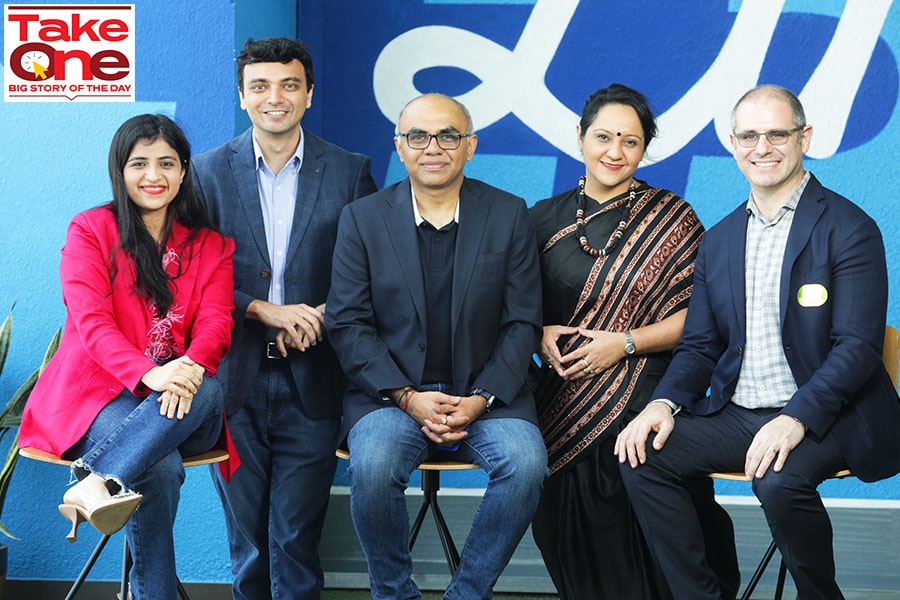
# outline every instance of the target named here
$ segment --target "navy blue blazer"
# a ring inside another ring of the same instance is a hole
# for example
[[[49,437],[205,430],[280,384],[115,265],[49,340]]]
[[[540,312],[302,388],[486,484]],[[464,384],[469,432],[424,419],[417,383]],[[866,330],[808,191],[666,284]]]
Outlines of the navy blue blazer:
[[[219,378],[224,390],[226,412],[230,415],[244,405],[260,364],[268,332],[261,322],[245,318],[248,305],[255,299],[268,300],[271,268],[259,195],[251,129],[217,148],[196,157],[192,161],[195,186],[208,207],[212,219],[222,233],[237,241],[234,259],[235,298],[233,341],[231,349],[221,364]],[[284,291],[285,303],[317,306],[326,300],[331,280],[331,262],[340,211],[350,201],[376,191],[376,185],[370,173],[371,161],[367,156],[348,152],[303,129],[304,149],[293,224],[287,252]],[[290,352],[290,365],[303,407],[312,418],[335,418],[341,415],[340,395],[346,383],[333,350],[328,343],[319,343],[305,352]]]
[[[781,278],[780,305],[783,350],[799,389],[781,411],[808,425],[808,435],[820,438],[832,429],[854,474],[864,481],[875,481],[900,472],[900,400],[881,361],[888,291],[885,254],[881,234],[875,222],[851,201],[823,187],[812,175],[798,204],[786,247]],[[745,293],[745,245],[748,217],[745,203],[704,234],[695,267],[694,286],[683,334],[669,368],[654,393],[654,398],[668,398],[699,415],[713,414],[729,402],[736,388],[746,336]],[[827,299],[819,306],[799,302],[800,287],[819,283],[827,292]]]
[[[342,212],[334,258],[332,285],[325,314],[329,337],[351,382],[344,396],[344,435],[360,417],[373,410],[394,405],[383,402],[380,390],[420,385],[425,365],[427,310],[409,179],[347,206]],[[484,414],[481,418],[515,417],[537,422],[532,393],[524,385],[528,365],[542,334],[540,271],[535,232],[523,200],[477,180],[465,178],[460,193],[458,234],[453,276],[451,306],[453,384],[458,395],[479,387],[489,391],[506,405]]]

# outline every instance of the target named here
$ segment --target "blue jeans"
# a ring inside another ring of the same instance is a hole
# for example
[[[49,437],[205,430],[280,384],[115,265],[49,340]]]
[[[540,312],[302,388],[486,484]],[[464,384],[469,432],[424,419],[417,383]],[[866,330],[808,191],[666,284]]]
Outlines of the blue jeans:
[[[211,469],[213,480],[223,504],[230,547],[233,580],[232,591],[235,600],[291,599],[319,600],[325,577],[318,557],[318,548],[337,461],[335,454],[340,421],[336,419],[311,420],[303,410],[287,361],[268,361],[264,359],[245,405],[227,420],[242,464],[226,484],[217,469]]]
[[[223,404],[222,388],[214,377],[205,377],[193,400],[190,413],[181,420],[168,418],[159,414],[158,393],[154,392],[145,398],[137,398],[126,389],[105,406],[97,416],[83,438],[65,454],[70,457],[80,457],[73,466],[73,474],[83,478],[89,471],[105,479],[112,479],[125,489],[141,493],[143,498],[138,509],[124,528],[134,561],[130,574],[131,596],[133,600],[175,598],[177,593],[173,530],[184,472],[181,457],[203,453],[214,446],[221,432]]]
[[[351,514],[362,548],[367,558],[373,600],[419,599],[421,595],[412,578],[412,558],[408,548],[409,522],[405,492],[411,474],[421,462],[430,459],[468,461],[478,464],[488,473],[489,481],[460,556],[460,564],[445,592],[444,599],[472,600],[491,598],[493,586],[508,562],[530,523],[539,498],[542,484],[548,472],[545,445],[537,426],[525,420],[510,418],[479,419],[469,426],[468,435],[454,453],[439,450],[426,438],[413,418],[395,407],[388,407],[368,413],[352,427],[347,440],[350,448]]]

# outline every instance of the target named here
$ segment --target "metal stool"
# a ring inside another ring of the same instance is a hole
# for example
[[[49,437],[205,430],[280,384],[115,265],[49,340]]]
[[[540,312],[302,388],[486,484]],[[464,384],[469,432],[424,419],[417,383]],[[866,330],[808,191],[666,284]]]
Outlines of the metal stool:
[[[448,567],[452,575],[458,567],[460,558],[457,549],[438,503],[438,493],[440,489],[440,472],[445,471],[453,471],[479,469],[479,465],[465,462],[451,461],[443,462],[427,461],[420,464],[417,468],[421,471],[422,477],[421,488],[423,492],[423,501],[410,532],[409,548],[411,552],[430,506]],[[350,452],[343,449],[338,449],[335,454],[340,458],[349,459]]]
[[[67,595],[65,600],[72,600],[80,589],[111,536],[104,534],[98,542]],[[222,462],[229,458],[228,451],[214,449],[198,455],[183,458],[183,464],[185,468]],[[43,462],[61,465],[70,467],[73,461],[61,459],[48,452],[34,448],[27,447],[19,449],[19,455],[31,459]],[[132,559],[126,538],[124,546],[123,566],[119,598],[124,599],[128,598],[128,582]],[[176,578],[179,598],[183,600],[190,600],[180,580]]]

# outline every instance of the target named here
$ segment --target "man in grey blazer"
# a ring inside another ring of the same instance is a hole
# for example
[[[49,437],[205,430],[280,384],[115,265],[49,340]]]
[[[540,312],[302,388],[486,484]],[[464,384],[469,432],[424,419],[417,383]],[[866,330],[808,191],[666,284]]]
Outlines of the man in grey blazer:
[[[213,479],[223,503],[230,542],[234,599],[291,598],[308,600],[320,598],[324,578],[317,551],[336,463],[335,453],[341,413],[340,395],[346,383],[332,348],[324,337],[324,308],[331,281],[331,262],[340,211],[350,201],[376,191],[367,157],[342,150],[302,129],[301,120],[313,97],[313,68],[307,47],[294,39],[274,38],[247,42],[237,59],[240,101],[254,125],[248,131],[193,161],[195,183],[219,229],[236,241],[233,345],[218,371],[225,392],[227,422],[242,464],[227,483],[214,468]]]
[[[481,182],[463,177],[463,167],[474,153],[477,141],[468,113],[459,102],[441,94],[428,94],[411,101],[401,113],[394,145],[410,177],[342,210],[325,322],[331,340],[351,383],[344,397],[345,425],[350,452],[351,514],[368,563],[373,598],[418,598],[408,544],[409,523],[404,492],[412,471],[425,459],[477,462],[487,473],[490,480],[444,598],[462,600],[490,599],[493,586],[530,523],[547,469],[546,451],[538,428],[533,397],[524,384],[527,367],[542,333],[539,265],[535,234],[523,200]]]

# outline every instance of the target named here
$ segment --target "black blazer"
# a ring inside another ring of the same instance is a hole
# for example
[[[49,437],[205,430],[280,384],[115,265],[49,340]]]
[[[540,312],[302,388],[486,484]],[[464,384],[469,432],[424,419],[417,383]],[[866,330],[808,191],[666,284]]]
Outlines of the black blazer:
[[[326,324],[331,342],[351,383],[344,396],[345,435],[359,418],[373,410],[394,405],[383,402],[380,390],[420,384],[425,362],[427,312],[409,179],[347,206],[342,212],[335,251],[331,290],[326,309]],[[535,233],[523,200],[476,180],[465,178],[460,192],[459,219],[451,304],[453,383],[459,395],[480,387],[494,394],[504,405],[480,418],[515,417],[537,422],[532,394],[524,385],[527,367],[542,335],[540,271]]]

